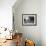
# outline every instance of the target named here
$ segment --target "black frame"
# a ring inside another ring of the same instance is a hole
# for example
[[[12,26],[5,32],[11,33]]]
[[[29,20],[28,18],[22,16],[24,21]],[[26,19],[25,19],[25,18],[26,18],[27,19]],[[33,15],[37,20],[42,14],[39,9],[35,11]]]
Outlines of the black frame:
[[[22,14],[22,22],[22,26],[36,26],[37,24],[37,14]],[[25,25],[23,22],[24,19],[23,16],[27,16],[25,15],[34,16],[35,16],[35,24],[31,24]]]

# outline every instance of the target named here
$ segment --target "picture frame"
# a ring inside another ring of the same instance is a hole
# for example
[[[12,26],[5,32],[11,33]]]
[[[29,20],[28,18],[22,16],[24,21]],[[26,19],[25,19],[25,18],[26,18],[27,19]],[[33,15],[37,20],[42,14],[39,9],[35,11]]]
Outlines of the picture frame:
[[[37,24],[37,14],[22,14],[22,26],[36,26]]]

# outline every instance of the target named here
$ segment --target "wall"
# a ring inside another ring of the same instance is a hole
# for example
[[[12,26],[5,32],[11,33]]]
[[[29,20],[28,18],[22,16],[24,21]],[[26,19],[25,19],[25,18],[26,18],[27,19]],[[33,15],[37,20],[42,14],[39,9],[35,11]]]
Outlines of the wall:
[[[21,0],[20,1],[18,0],[18,2],[15,3],[15,5],[13,6],[13,14],[14,14],[14,19],[15,21],[14,21],[14,24],[15,24],[15,30],[18,30],[18,32],[22,32],[23,33],[23,36],[25,40],[27,38],[27,39],[30,39],[33,40],[35,42],[36,46],[41,46],[41,0],[22,0],[22,1]],[[22,26],[22,14],[37,14],[37,26]],[[19,2],[19,3],[18,3]]]
[[[6,27],[10,29],[12,29],[12,8],[13,4],[17,1],[15,0],[0,0],[0,27]]]
[[[41,3],[41,34],[42,46],[46,46],[46,0],[42,0]]]

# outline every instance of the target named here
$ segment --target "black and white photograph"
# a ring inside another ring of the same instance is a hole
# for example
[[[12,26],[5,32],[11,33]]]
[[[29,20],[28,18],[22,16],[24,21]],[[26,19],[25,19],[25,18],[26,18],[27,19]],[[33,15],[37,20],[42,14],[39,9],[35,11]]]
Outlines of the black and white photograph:
[[[22,25],[29,26],[33,26],[37,25],[37,14],[22,14]]]

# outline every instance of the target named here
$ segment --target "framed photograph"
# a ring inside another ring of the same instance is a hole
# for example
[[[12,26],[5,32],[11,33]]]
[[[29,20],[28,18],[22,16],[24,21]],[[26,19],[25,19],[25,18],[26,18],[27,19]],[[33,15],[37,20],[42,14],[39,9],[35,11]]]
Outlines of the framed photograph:
[[[37,24],[37,14],[22,14],[22,25],[25,26],[36,26]]]

